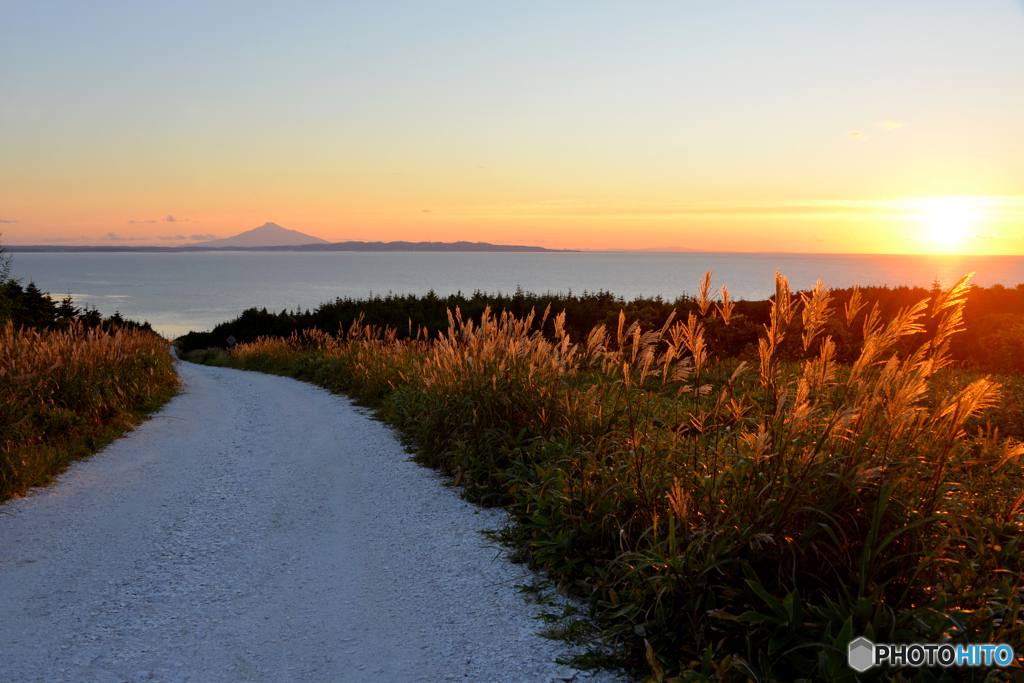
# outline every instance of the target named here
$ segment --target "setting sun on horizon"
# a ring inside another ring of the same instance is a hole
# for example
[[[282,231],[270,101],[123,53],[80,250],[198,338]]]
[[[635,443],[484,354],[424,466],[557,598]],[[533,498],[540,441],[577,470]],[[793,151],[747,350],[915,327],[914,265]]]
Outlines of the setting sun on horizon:
[[[327,240],[481,241],[562,249],[1024,255],[1024,78],[1024,4],[1008,0],[976,2],[699,4],[656,2],[637,8],[614,3],[501,5],[386,3],[238,9],[228,5],[121,6],[67,3],[6,5],[0,12],[0,230],[4,244],[175,246],[228,237],[270,221]]]
[[[927,228],[929,239],[938,246],[952,250],[958,250],[962,248],[964,241],[968,238],[970,230],[979,219],[979,210],[969,198],[952,198],[933,198],[927,202],[922,218]]]

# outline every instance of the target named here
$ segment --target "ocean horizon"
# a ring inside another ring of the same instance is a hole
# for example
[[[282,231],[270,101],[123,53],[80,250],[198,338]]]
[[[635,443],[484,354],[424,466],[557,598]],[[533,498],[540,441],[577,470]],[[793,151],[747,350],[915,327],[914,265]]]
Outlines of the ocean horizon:
[[[11,276],[27,284],[30,280],[57,300],[70,293],[77,304],[95,306],[107,317],[116,311],[128,318],[150,322],[157,331],[169,337],[208,329],[253,307],[275,311],[313,308],[337,298],[363,298],[390,293],[445,296],[459,292],[512,293],[518,289],[539,294],[608,291],[627,300],[658,296],[670,300],[695,292],[702,273],[712,269],[714,286],[726,285],[734,299],[759,300],[772,296],[775,270],[787,277],[794,291],[810,289],[819,278],[836,289],[854,286],[929,287],[937,280],[946,287],[972,271],[974,285],[1015,287],[1024,282],[1024,256],[794,254],[726,252],[545,252],[534,253],[454,252],[280,252],[215,251],[164,253],[84,252],[14,253]]]

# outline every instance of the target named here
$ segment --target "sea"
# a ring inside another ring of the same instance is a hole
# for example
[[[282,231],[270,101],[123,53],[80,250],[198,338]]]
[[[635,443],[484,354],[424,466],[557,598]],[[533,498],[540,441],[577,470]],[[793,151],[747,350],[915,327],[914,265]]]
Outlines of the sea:
[[[169,339],[191,331],[206,331],[254,306],[272,311],[310,309],[339,298],[363,298],[391,293],[399,294],[512,293],[518,288],[534,294],[607,291],[626,299],[660,296],[669,300],[696,292],[702,273],[711,269],[715,286],[726,285],[733,299],[764,300],[774,293],[774,272],[781,271],[795,290],[810,289],[819,278],[835,288],[862,286],[916,286],[928,288],[937,280],[946,286],[973,271],[972,282],[981,286],[1003,285],[1012,288],[1024,282],[1024,256],[939,256],[810,254],[575,252],[509,253],[333,252],[35,253],[15,252],[12,261],[12,276],[26,284],[31,281],[58,300],[70,293],[77,305],[93,305],[105,316],[118,312],[130,319],[147,322]]]

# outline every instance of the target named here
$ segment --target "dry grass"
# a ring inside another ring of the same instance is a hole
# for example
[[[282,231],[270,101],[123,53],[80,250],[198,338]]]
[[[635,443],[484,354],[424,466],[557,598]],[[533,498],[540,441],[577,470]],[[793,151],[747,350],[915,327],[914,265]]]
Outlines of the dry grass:
[[[164,401],[176,391],[178,383],[165,342],[155,334],[138,330],[106,332],[77,324],[64,331],[16,330],[9,320],[0,332],[0,499],[23,493],[29,486],[45,483],[77,457],[88,454],[140,419],[142,413]]]
[[[354,324],[346,335],[310,334],[237,346],[229,359],[241,367],[284,373],[357,395],[406,433],[424,461],[452,475],[474,501],[508,506],[517,521],[505,537],[560,586],[588,597],[606,643],[625,645],[632,665],[650,671],[653,680],[853,680],[843,650],[851,637],[863,634],[878,641],[937,640],[1007,642],[1024,649],[1021,612],[1024,512],[1020,443],[979,424],[1002,409],[1000,384],[988,377],[968,377],[951,367],[948,342],[961,328],[967,278],[937,297],[905,308],[889,321],[852,299],[841,319],[862,344],[851,364],[840,364],[828,330],[834,313],[825,284],[798,298],[778,273],[770,320],[758,344],[756,367],[716,356],[706,339],[706,324],[717,315],[728,325],[732,306],[725,288],[716,307],[709,272],[699,287],[698,312],[647,331],[621,317],[613,333],[599,326],[581,343],[572,343],[556,315],[554,336],[545,338],[535,320],[485,314],[479,326],[452,312],[447,335],[435,341],[398,342],[393,333]],[[779,355],[788,335],[798,339],[803,358],[795,362]],[[896,680],[913,679],[917,671],[888,672]]]

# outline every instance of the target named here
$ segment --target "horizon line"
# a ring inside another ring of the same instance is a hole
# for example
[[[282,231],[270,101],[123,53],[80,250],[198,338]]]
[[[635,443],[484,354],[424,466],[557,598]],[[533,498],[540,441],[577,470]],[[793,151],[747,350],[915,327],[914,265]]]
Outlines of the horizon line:
[[[433,241],[413,242],[405,240],[387,242],[379,241],[345,240],[340,242],[315,243],[292,245],[242,246],[205,246],[203,242],[178,245],[126,245],[104,244],[94,245],[30,244],[12,244],[2,245],[9,253],[60,253],[98,251],[119,253],[132,252],[233,251],[243,252],[262,251],[275,251],[309,253],[328,253],[347,250],[332,250],[325,247],[349,244],[374,245],[410,244],[452,245],[461,244],[483,245],[503,248],[492,250],[448,250],[449,254],[463,251],[483,253],[542,253],[557,254],[573,253],[690,254],[785,255],[820,256],[859,256],[962,257],[1007,258],[1024,258],[1024,254],[982,254],[951,252],[860,252],[705,249],[679,247],[656,247],[640,249],[618,248],[553,248],[519,244],[501,244],[461,240],[454,242],[437,242]],[[442,250],[428,251],[413,249],[387,249],[383,250],[352,250],[361,253],[446,253]]]

